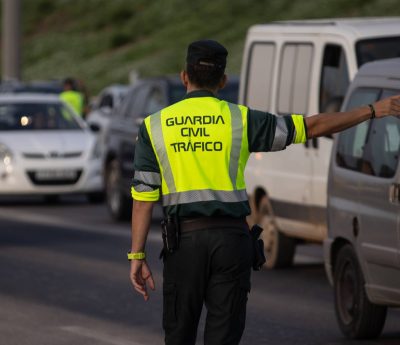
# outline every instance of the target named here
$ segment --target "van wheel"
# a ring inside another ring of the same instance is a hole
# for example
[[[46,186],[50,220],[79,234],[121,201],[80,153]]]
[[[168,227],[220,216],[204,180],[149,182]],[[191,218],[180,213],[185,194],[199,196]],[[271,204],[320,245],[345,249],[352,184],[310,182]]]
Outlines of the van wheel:
[[[387,311],[387,307],[373,304],[368,299],[365,289],[365,281],[353,247],[347,244],[340,249],[336,261],[334,273],[334,299],[336,315],[340,328],[344,335],[353,339],[365,339],[378,337],[381,333],[385,322]]]
[[[293,263],[296,246],[296,241],[294,238],[287,236],[279,230],[275,221],[271,204],[265,191],[258,189],[254,194],[254,207],[253,211],[255,215],[253,219],[254,223],[258,222],[263,229],[262,236],[267,260],[265,266],[270,269],[290,267]]]
[[[267,260],[265,266],[270,269],[283,268],[290,267],[293,263],[295,253],[296,245],[295,239],[287,236],[280,231],[269,219],[265,219],[262,225],[263,229],[262,235],[264,243],[264,247],[266,254],[266,258]],[[268,216],[263,218],[269,218]]]
[[[120,181],[120,171],[118,161],[114,159],[107,165],[106,172],[106,201],[108,209],[111,215],[114,220],[119,221],[128,220],[131,215],[132,204],[132,200],[128,199],[125,195],[121,190]]]

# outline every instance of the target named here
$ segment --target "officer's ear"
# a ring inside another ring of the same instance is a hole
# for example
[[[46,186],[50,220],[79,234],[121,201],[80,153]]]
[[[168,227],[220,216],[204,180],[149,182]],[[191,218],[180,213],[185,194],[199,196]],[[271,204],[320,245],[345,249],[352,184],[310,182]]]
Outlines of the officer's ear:
[[[180,73],[180,77],[182,82],[186,89],[188,87],[189,81],[188,75],[186,71],[184,70],[183,69]]]
[[[220,81],[220,82],[218,86],[219,89],[223,89],[226,85],[228,81],[228,78],[226,74],[224,74]]]

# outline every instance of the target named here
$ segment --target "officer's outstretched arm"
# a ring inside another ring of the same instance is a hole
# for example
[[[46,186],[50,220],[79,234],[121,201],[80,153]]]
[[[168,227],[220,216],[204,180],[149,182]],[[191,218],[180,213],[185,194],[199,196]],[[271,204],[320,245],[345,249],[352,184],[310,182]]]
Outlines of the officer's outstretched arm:
[[[141,252],[145,252],[145,246],[147,237],[151,222],[152,212],[155,202],[147,201],[141,201],[135,200],[133,204],[132,215],[132,241],[131,252],[137,253]],[[130,279],[136,291],[143,295],[144,299],[147,301],[149,297],[147,290],[147,285],[154,291],[155,286],[151,271],[147,264],[146,259],[133,259],[131,262]]]
[[[305,122],[307,127],[307,137],[310,138],[328,135],[347,129],[371,118],[372,114],[371,108],[368,106],[363,106],[346,112],[324,113],[311,116],[305,118]],[[390,97],[377,102],[373,103],[373,107],[375,111],[375,116],[378,118],[391,115],[398,116],[400,115],[400,95]]]

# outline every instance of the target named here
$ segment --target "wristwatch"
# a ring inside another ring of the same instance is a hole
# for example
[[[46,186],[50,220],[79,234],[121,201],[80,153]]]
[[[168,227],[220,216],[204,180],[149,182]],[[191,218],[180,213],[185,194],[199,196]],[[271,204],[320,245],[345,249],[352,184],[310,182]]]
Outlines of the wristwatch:
[[[146,256],[144,252],[134,252],[128,251],[127,256],[127,257],[129,261],[134,260],[144,260]]]

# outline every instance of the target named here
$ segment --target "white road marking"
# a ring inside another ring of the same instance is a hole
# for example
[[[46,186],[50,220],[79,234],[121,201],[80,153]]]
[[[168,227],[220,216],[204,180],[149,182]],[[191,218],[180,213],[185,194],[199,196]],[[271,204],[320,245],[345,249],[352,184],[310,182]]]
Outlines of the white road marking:
[[[106,344],[115,345],[143,345],[136,342],[129,340],[119,338],[103,333],[102,333],[97,330],[93,330],[86,328],[78,326],[64,326],[59,328],[63,330],[72,333],[99,341]]]

